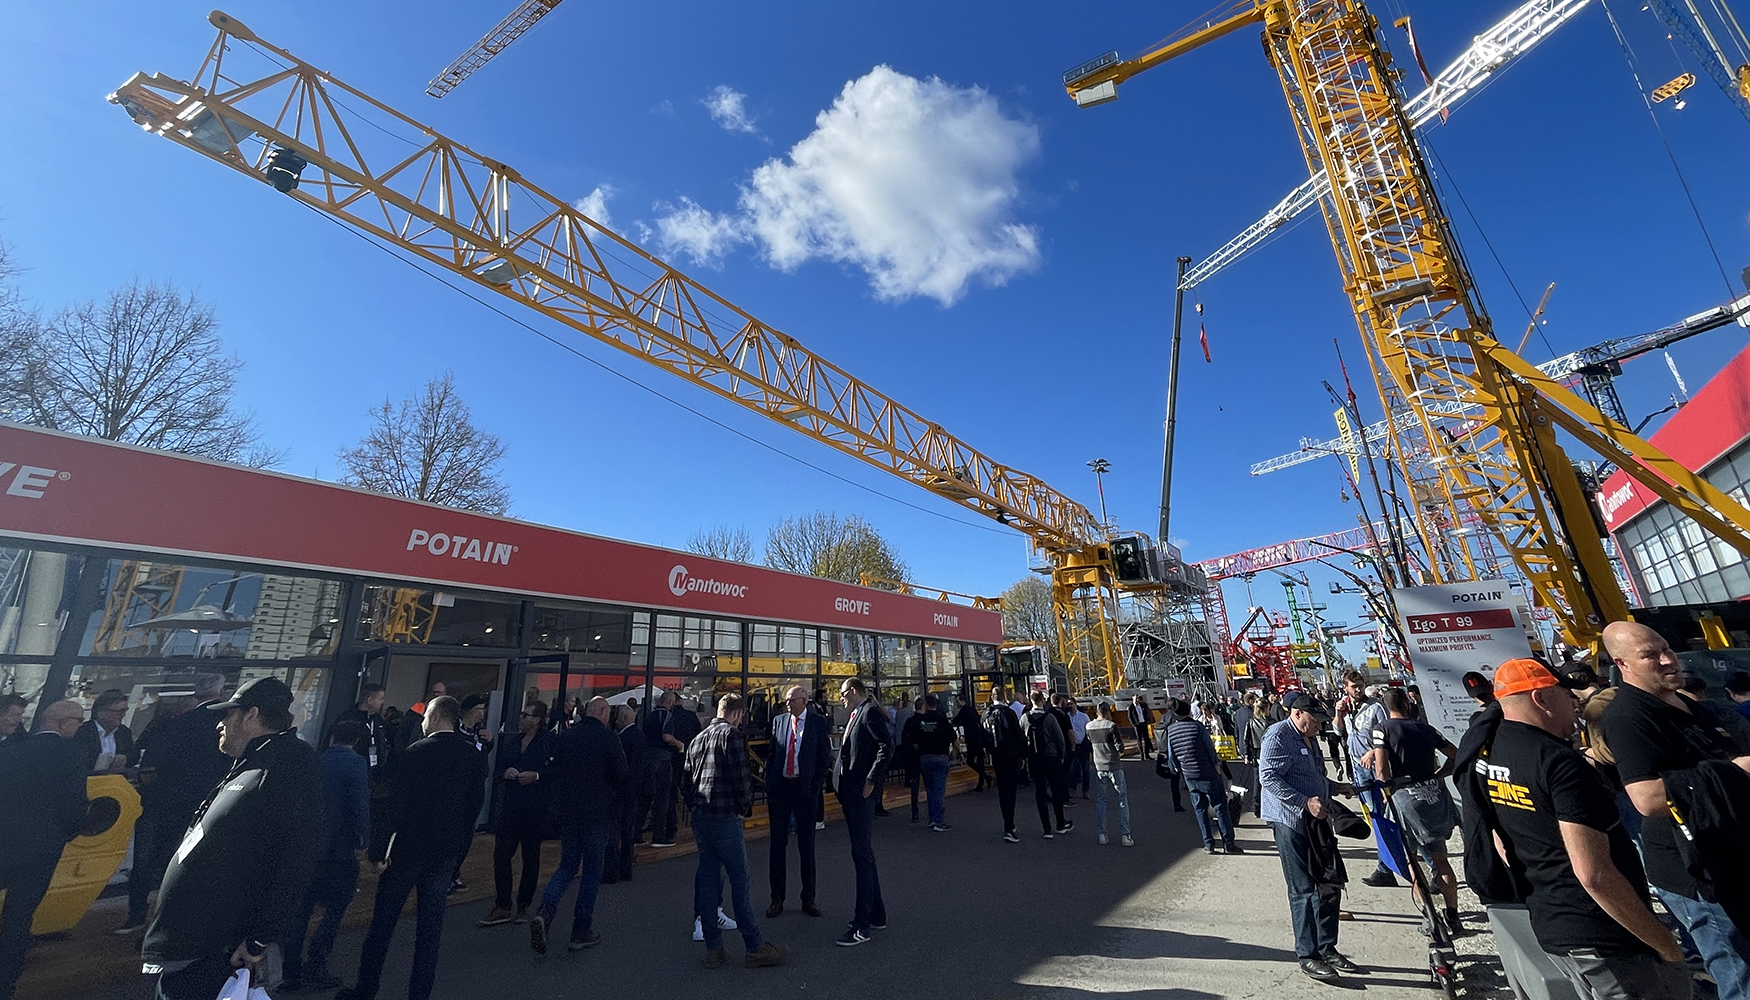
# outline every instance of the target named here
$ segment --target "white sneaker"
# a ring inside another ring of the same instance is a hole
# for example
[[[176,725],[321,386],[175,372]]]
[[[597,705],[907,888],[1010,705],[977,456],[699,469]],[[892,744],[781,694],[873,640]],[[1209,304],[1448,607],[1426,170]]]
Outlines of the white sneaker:
[[[1122,846],[1129,847],[1134,846],[1134,838],[1128,835],[1124,835],[1121,839]]]
[[[720,930],[734,930],[738,929],[738,925],[735,920],[728,916],[720,905],[718,909],[718,926]]]
[[[1101,832],[1098,836],[1098,842],[1100,845],[1104,845],[1108,844],[1108,839],[1107,834]]]
[[[824,820],[818,820],[815,824],[815,828],[817,831],[824,830],[826,827]]]
[[[696,942],[703,942],[704,938],[701,920],[696,917],[691,939]]]

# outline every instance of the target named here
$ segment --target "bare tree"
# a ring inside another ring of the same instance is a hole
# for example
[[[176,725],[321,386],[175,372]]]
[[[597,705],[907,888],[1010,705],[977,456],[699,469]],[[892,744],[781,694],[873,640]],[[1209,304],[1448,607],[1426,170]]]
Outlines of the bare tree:
[[[278,465],[284,454],[260,446],[252,415],[235,408],[234,395],[242,361],[224,353],[213,308],[169,284],[136,281],[110,292],[102,301],[87,301],[63,310],[45,322],[37,322],[13,300],[3,305],[8,320],[0,322],[8,362],[1,370],[0,405],[29,423],[75,433],[224,460],[267,466]]]
[[[339,460],[347,471],[342,482],[375,491],[490,514],[506,514],[511,498],[497,467],[506,450],[496,435],[481,431],[472,424],[470,410],[457,394],[452,373],[447,372],[427,383],[420,394],[395,404],[386,399],[380,408],[372,410],[373,427],[356,447],[340,451]]]
[[[905,580],[909,571],[887,541],[859,515],[842,518],[831,512],[817,512],[783,520],[768,532],[765,549],[766,563],[772,567],[857,584],[863,572],[893,580]]]
[[[21,269],[13,258],[10,246],[0,241],[0,419],[29,422],[30,412],[24,387],[28,380],[37,334],[38,318],[25,308],[20,291],[13,280]]]
[[[745,528],[720,526],[694,532],[684,546],[689,551],[710,557],[737,562],[748,563],[753,561],[753,548],[751,538]]]
[[[1002,593],[1003,636],[1009,641],[1027,643],[1054,643],[1056,639],[1056,622],[1050,585],[1035,576],[1029,576],[1016,581]]]

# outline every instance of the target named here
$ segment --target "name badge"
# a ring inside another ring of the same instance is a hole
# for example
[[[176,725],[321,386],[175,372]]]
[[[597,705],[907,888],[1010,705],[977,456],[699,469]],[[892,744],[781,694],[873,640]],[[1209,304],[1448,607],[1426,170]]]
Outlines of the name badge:
[[[1303,746],[1300,750],[1300,753],[1304,756],[1309,756],[1309,750]]]

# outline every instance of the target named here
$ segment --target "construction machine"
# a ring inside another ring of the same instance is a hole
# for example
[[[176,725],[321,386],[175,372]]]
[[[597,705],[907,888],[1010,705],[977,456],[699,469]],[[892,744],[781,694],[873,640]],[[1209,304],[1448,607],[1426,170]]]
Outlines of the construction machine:
[[[970,511],[1021,531],[1050,568],[1059,659],[1076,694],[1115,691],[1125,686],[1119,622],[1119,592],[1147,597],[1177,588],[1153,541],[1143,535],[1113,535],[1083,506],[1039,479],[997,461],[783,333],[524,178],[515,168],[476,152],[261,38],[227,13],[208,16],[218,35],[191,78],[137,74],[110,96],[143,129],[265,184],[430,268],[448,272],[566,327],[675,375]]]
[[[1595,646],[1605,623],[1630,615],[1584,491],[1557,431],[1614,464],[1717,537],[1750,556],[1750,511],[1498,342],[1444,211],[1399,89],[1402,76],[1380,38],[1379,23],[1361,0],[1239,0],[1132,60],[1109,53],[1064,75],[1067,93],[1083,107],[1110,103],[1125,80],[1241,29],[1261,28],[1264,51],[1278,75],[1310,174],[1326,173],[1332,196],[1322,204],[1338,264],[1387,419],[1387,454],[1408,487],[1414,535],[1428,579],[1413,582],[1446,583],[1482,578],[1496,549],[1510,558],[1573,646]]]

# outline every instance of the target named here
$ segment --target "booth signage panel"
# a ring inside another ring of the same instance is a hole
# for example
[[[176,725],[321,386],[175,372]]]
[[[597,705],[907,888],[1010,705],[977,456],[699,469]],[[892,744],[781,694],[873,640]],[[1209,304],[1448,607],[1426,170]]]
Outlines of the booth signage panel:
[[[1409,656],[1430,723],[1457,746],[1478,706],[1465,692],[1461,678],[1466,672],[1476,671],[1492,679],[1495,669],[1505,660],[1532,655],[1524,623],[1519,619],[1520,598],[1504,580],[1487,580],[1464,583],[1403,588],[1392,591],[1399,621],[1409,647]]]
[[[322,570],[464,587],[857,630],[994,644],[1001,642],[1001,617],[997,613],[391,497],[337,485],[0,422],[0,533],[35,539]]]

